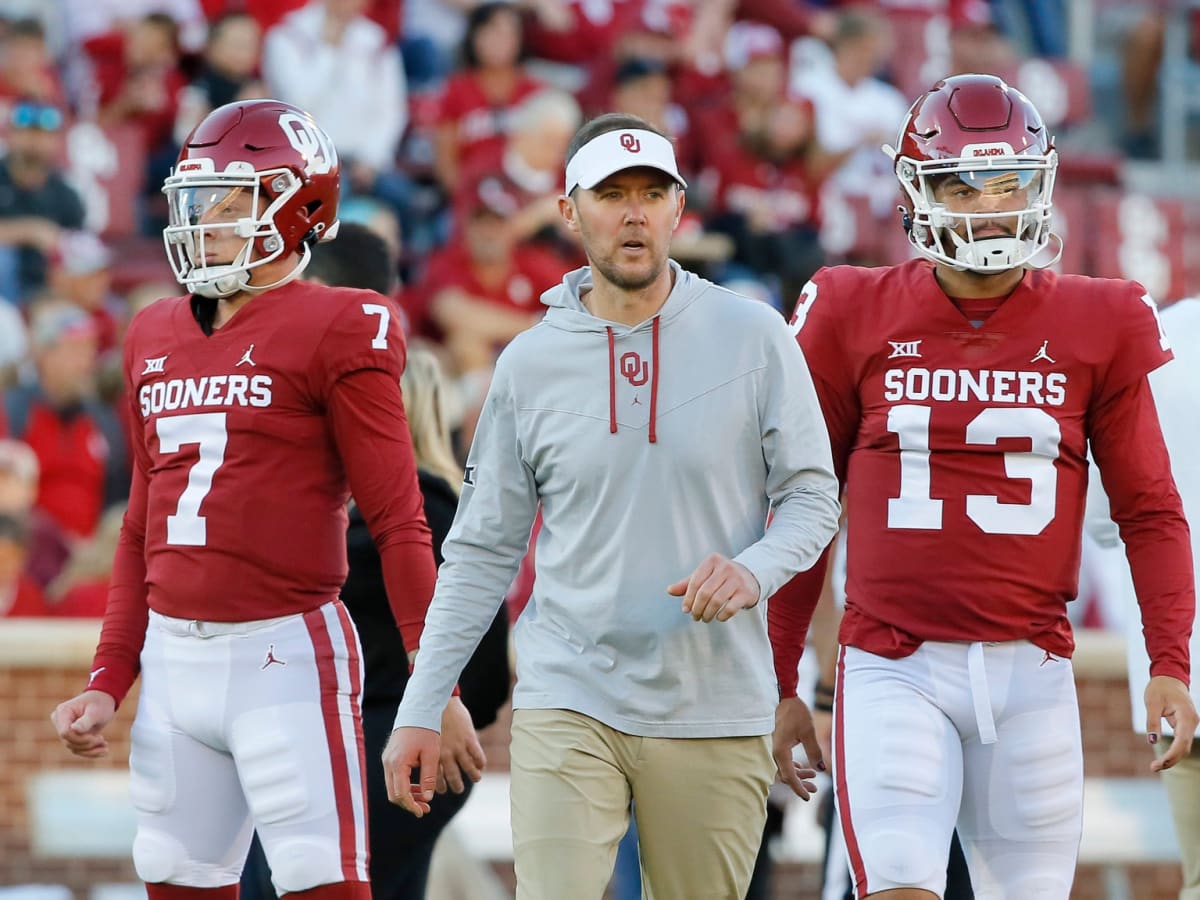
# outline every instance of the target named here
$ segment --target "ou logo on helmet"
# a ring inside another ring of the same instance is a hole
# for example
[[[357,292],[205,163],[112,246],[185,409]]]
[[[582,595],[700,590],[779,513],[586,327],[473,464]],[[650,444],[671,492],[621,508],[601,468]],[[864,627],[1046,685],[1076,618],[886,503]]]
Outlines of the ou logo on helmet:
[[[307,118],[291,113],[282,113],[279,118],[279,124],[294,149],[306,159],[305,175],[328,174],[338,163],[337,154],[332,142],[326,134]]]

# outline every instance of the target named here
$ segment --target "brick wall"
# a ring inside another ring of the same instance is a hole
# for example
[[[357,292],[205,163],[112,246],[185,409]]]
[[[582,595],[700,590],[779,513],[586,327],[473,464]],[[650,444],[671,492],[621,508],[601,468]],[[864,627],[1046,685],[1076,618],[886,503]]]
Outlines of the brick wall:
[[[40,882],[68,884],[82,900],[91,886],[107,882],[127,882],[136,880],[128,860],[38,859],[31,853],[25,790],[30,775],[43,770],[104,767],[122,768],[127,761],[129,727],[137,696],[126,701],[109,733],[111,756],[99,761],[74,760],[59,744],[47,717],[57,703],[75,693],[85,681],[97,630],[91,623],[21,623],[0,621],[0,719],[4,724],[0,746],[0,885]],[[1146,776],[1151,755],[1143,738],[1131,733],[1128,695],[1124,678],[1124,656],[1119,638],[1093,636],[1081,639],[1076,664],[1084,729],[1085,772],[1089,776]],[[1117,874],[1132,886],[1132,900],[1175,900],[1181,884],[1177,866],[1148,866]],[[789,865],[777,867],[772,897],[791,900],[816,896],[817,874],[810,866]],[[1099,900],[1107,896],[1105,878],[1115,876],[1094,867],[1081,867],[1072,897],[1078,900]],[[507,769],[507,716],[484,735],[490,768]],[[511,884],[511,867],[501,867],[506,881]]]

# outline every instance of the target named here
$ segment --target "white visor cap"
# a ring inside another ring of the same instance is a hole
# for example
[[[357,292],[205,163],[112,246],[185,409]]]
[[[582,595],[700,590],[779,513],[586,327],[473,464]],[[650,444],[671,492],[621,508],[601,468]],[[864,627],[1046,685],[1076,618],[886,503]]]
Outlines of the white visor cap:
[[[591,189],[614,173],[630,168],[645,167],[656,169],[670,176],[684,189],[688,186],[678,172],[673,146],[667,138],[648,130],[632,129],[607,132],[592,139],[577,151],[567,164],[566,170],[565,193],[569,194],[576,186]]]

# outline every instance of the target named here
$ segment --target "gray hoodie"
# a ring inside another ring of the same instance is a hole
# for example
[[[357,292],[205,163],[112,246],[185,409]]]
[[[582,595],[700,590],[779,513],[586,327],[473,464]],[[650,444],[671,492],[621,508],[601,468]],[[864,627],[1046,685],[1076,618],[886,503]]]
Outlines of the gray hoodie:
[[[514,629],[518,678],[513,707],[572,709],[632,735],[681,738],[759,735],[771,732],[778,698],[763,602],[726,622],[696,623],[665,590],[715,552],[743,563],[757,578],[765,600],[796,572],[811,567],[837,530],[839,507],[827,433],[804,357],[778,312],[684,271],[672,261],[675,284],[657,316],[631,327],[596,318],[579,301],[592,284],[590,268],[577,269],[541,297],[549,310],[543,322],[517,337],[500,356],[468,459],[464,487],[425,625],[418,660],[395,723],[440,730],[441,713],[454,682],[508,590],[522,558],[540,502],[544,521],[537,541],[534,594]]]

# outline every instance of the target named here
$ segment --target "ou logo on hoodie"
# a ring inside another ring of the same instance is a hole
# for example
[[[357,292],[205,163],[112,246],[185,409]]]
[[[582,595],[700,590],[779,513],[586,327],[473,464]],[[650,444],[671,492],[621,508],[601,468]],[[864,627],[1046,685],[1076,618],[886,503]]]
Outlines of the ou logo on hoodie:
[[[631,351],[623,354],[620,358],[620,372],[629,382],[633,386],[642,386],[648,381],[649,373],[649,365],[635,352]]]

